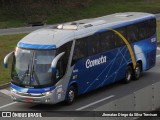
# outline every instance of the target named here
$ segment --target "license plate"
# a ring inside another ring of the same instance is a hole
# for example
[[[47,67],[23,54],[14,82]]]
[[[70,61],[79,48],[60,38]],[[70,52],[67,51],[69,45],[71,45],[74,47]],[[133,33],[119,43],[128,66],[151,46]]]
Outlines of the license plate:
[[[28,102],[33,102],[33,99],[31,98],[26,98],[25,101]]]

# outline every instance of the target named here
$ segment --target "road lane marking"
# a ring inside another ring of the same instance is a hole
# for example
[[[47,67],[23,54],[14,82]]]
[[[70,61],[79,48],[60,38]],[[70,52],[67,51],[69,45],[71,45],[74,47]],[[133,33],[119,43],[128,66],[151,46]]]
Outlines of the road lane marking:
[[[0,105],[0,109],[10,106],[17,103],[18,102],[11,102],[11,103],[1,106]]]
[[[10,91],[6,89],[2,89],[1,91],[0,89],[0,92],[8,96],[11,96],[11,92]]]
[[[160,50],[160,47],[157,47],[157,50]]]
[[[155,56],[158,58],[159,56],[160,58],[160,55]]]
[[[106,97],[102,99],[96,101],[89,104],[76,109],[77,111],[82,110],[96,104],[109,99],[114,97],[116,95],[113,95]]]

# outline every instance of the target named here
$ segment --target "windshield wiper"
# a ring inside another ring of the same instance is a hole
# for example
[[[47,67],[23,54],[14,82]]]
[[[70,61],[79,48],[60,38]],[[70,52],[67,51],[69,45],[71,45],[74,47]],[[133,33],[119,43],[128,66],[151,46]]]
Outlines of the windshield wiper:
[[[37,75],[34,69],[34,64],[33,67],[30,79],[30,86],[33,79],[34,82],[34,76],[35,78],[35,79],[38,85],[40,85],[40,83]]]
[[[22,76],[23,77],[19,80],[21,80],[20,84],[24,81],[25,77],[30,75],[29,72],[30,65],[28,63],[28,68]]]

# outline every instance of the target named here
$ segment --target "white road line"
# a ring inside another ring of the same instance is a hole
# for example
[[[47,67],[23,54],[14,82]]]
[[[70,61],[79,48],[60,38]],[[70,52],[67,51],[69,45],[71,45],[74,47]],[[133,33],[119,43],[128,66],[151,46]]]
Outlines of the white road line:
[[[157,47],[157,50],[160,50],[160,47]]]
[[[155,56],[158,58],[159,56],[160,58],[160,55]]]
[[[0,109],[10,106],[17,103],[18,102],[11,102],[11,103],[1,106],[0,105]]]
[[[89,104],[76,109],[77,111],[82,110],[96,104],[111,98],[115,96],[116,95],[113,95],[106,97],[102,99],[96,101]]]
[[[0,89],[0,92],[6,95],[11,96],[11,92],[10,91],[6,89],[2,89],[1,91]]]

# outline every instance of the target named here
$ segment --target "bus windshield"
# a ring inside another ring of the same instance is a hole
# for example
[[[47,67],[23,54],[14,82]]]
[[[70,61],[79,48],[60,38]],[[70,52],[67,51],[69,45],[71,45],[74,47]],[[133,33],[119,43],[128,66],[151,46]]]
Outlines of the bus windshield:
[[[33,87],[48,86],[53,85],[54,82],[55,84],[55,79],[52,78],[55,78],[52,73],[51,68],[51,63],[54,58],[56,54],[56,50],[33,50],[17,48],[16,49],[13,60],[12,69],[12,75],[11,73],[12,82],[19,85],[24,86]]]

